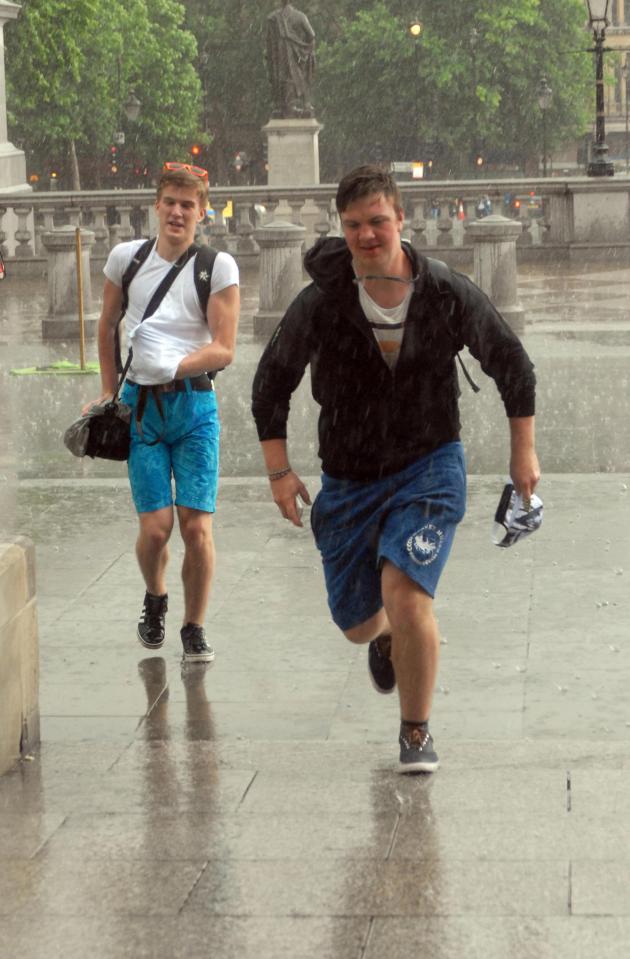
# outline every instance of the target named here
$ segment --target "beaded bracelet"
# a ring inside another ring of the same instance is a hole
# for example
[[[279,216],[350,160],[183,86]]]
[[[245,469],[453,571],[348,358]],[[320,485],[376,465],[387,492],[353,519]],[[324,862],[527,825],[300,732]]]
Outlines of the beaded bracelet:
[[[291,466],[286,466],[288,467],[269,473],[268,475],[268,479],[273,482],[282,478],[289,474],[292,470]]]

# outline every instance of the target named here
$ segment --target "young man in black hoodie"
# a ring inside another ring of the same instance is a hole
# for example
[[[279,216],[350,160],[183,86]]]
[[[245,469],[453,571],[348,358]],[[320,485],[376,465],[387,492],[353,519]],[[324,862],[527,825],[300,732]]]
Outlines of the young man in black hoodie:
[[[454,532],[465,511],[466,477],[458,408],[457,353],[466,345],[497,384],[509,419],[511,442],[510,473],[517,491],[527,500],[541,476],[534,446],[535,379],[533,367],[520,342],[483,293],[468,278],[426,258],[401,241],[403,214],[398,188],[391,175],[372,165],[350,171],[340,182],[336,200],[344,237],[323,238],[307,254],[304,265],[314,281],[294,299],[263,353],[254,381],[252,406],[274,499],[285,519],[301,526],[297,497],[309,504],[309,493],[290,465],[285,437],[290,398],[310,363],[313,395],[320,406],[318,451],[322,460],[322,488],[311,509],[311,524],[323,563],[332,618],[352,643],[369,643],[368,664],[373,686],[383,694],[398,688],[401,709],[400,768],[402,772],[433,772],[439,764],[428,724],[439,659],[439,637],[433,611],[433,597],[452,544]]]

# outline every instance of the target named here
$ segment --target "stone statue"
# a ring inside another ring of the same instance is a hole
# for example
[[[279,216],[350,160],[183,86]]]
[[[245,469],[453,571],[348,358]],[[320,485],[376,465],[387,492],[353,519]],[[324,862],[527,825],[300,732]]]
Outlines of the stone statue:
[[[315,34],[306,15],[292,6],[288,1],[267,17],[265,60],[272,88],[273,106],[272,118],[290,118],[313,117],[314,113],[310,100],[315,61],[314,48]]]

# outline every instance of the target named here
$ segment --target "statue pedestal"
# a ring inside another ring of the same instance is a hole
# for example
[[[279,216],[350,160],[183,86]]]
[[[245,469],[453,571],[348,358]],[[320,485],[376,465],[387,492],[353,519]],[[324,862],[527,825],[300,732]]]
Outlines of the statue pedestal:
[[[306,119],[271,119],[261,132],[267,137],[268,149],[268,185],[278,187],[301,187],[319,184],[319,152],[318,137],[322,127],[314,117]]]

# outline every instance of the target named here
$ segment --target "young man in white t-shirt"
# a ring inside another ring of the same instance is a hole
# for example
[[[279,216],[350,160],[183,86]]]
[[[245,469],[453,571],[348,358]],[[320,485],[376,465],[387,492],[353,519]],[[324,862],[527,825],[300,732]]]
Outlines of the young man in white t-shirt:
[[[207,374],[227,367],[234,357],[239,310],[239,276],[236,262],[227,253],[217,253],[212,272],[210,295],[204,316],[196,290],[194,275],[195,256],[185,261],[185,255],[194,240],[197,224],[203,219],[208,203],[207,173],[200,168],[169,162],[159,182],[155,207],[159,224],[157,242],[129,284],[125,326],[133,357],[121,398],[133,408],[129,465],[130,484],[140,526],[135,552],[147,588],[137,635],[143,646],[154,651],[164,645],[167,596],[165,576],[175,508],[185,549],[182,571],[185,613],[181,633],[184,661],[209,662],[215,657],[203,630],[214,565],[212,518],[215,508],[218,473],[220,427],[213,381]],[[115,359],[115,333],[123,304],[122,277],[144,240],[137,240],[115,246],[104,268],[106,278],[98,335],[102,388],[98,403],[113,397],[118,381]],[[151,316],[142,319],[155,290],[178,261],[182,269]],[[171,479],[177,492],[173,501]],[[145,408],[140,418],[138,402]]]

